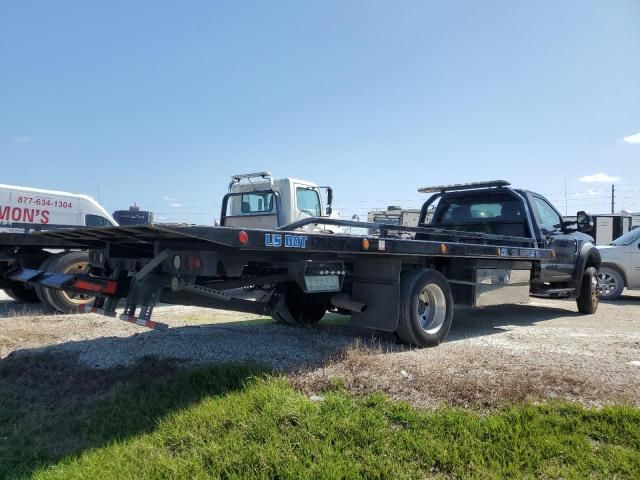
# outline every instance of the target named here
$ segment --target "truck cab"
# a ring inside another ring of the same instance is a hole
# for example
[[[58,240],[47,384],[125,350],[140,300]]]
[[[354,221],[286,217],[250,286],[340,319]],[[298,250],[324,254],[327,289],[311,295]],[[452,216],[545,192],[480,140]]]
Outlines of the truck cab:
[[[509,183],[503,180],[424,188],[418,191],[425,193],[434,193],[422,207],[419,225],[466,232],[481,233],[505,237],[523,237],[532,239],[538,247],[552,249],[555,253],[554,261],[542,263],[538,271],[533,271],[531,280],[533,292],[544,295],[571,296],[579,289],[585,267],[589,263],[597,267],[600,262],[600,255],[595,247],[593,238],[587,234],[593,227],[593,219],[584,212],[578,212],[576,222],[567,222],[553,205],[543,196],[532,191],[510,188]],[[433,214],[429,222],[427,212],[432,210]]]
[[[229,186],[229,191],[223,199],[220,223],[223,226],[270,229],[275,229],[306,218],[331,216],[332,191],[331,187],[322,187],[310,181],[293,178],[274,179],[269,171],[256,173],[234,175]]]

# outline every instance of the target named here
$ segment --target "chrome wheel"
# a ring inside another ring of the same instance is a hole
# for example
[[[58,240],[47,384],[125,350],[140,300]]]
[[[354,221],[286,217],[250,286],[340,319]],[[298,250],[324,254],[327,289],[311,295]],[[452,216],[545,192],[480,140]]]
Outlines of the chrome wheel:
[[[599,272],[597,276],[597,291],[599,296],[610,296],[618,289],[618,285],[617,280],[614,276],[607,272]]]
[[[441,329],[445,321],[447,310],[446,298],[444,293],[438,285],[432,283],[425,286],[420,294],[418,301],[418,322],[423,330],[429,334],[435,334]]]

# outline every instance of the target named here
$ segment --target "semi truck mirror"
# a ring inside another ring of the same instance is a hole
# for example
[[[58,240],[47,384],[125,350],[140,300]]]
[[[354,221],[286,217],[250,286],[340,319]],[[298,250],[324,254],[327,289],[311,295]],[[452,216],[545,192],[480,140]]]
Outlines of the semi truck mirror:
[[[333,191],[331,187],[328,187],[327,190],[327,204],[329,208],[331,207],[333,199]],[[329,210],[328,213],[330,213]]]

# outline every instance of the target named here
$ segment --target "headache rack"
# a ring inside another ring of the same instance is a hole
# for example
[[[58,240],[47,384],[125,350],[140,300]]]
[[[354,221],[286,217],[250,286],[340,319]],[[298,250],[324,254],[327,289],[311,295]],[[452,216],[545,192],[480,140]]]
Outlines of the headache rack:
[[[438,192],[442,193],[447,192],[469,190],[485,188],[492,188],[505,187],[510,185],[510,182],[503,180],[492,180],[490,181],[476,182],[446,185],[438,186],[422,187],[418,189],[418,192],[423,193],[433,193]]]

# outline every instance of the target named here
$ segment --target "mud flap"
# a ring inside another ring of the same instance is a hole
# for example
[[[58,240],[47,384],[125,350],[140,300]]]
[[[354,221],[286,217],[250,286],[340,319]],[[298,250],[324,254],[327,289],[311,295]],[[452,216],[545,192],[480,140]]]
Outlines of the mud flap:
[[[290,325],[299,325],[292,316],[286,303],[285,296],[281,295],[278,300],[274,308],[271,312],[271,315],[274,321],[284,323]]]
[[[355,262],[354,267],[352,285],[352,298],[367,305],[366,311],[359,313],[352,313],[351,324],[382,331],[391,332],[397,330],[399,310],[401,261],[393,259],[376,259],[368,258]]]

